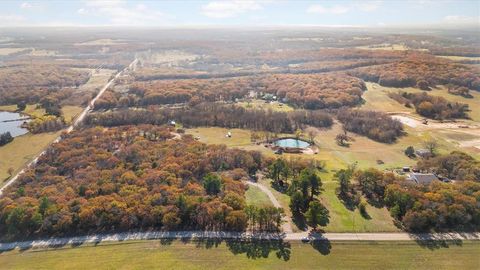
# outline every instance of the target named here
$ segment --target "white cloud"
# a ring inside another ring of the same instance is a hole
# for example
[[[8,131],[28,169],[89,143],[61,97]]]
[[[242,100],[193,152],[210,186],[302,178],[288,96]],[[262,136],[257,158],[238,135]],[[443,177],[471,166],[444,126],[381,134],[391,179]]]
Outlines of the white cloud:
[[[381,5],[383,1],[364,1],[348,5],[334,5],[330,7],[327,7],[323,5],[317,4],[312,5],[307,8],[307,13],[326,14],[344,14],[357,9],[364,12],[371,12],[377,10]]]
[[[103,17],[110,21],[112,25],[158,25],[165,24],[170,17],[163,13],[149,8],[143,4],[139,4],[135,6],[129,6],[126,1],[120,0],[99,1],[89,0],[85,2],[85,7],[77,10],[77,13],[88,16],[94,15],[92,16]]]
[[[88,10],[84,8],[81,8],[77,10],[77,13],[83,15],[88,14]]]
[[[27,2],[23,2],[20,6],[21,9],[26,9],[33,8],[33,5]]]
[[[317,4],[313,5],[311,5],[307,10],[308,13],[329,14],[343,14],[349,12],[350,8],[350,7],[342,5],[335,5],[331,7],[325,7],[321,5]]]
[[[364,1],[356,4],[355,3],[355,7],[359,8],[362,11],[367,12],[371,12],[376,10],[381,6],[383,2],[381,1]]]
[[[263,4],[267,3],[268,1],[241,0],[240,0],[234,1],[214,1],[210,2],[202,7],[202,14],[208,17],[213,18],[225,18],[234,17],[240,14],[245,12],[259,10],[263,8]]]
[[[480,17],[474,17],[455,15],[444,16],[443,22],[448,24],[463,25],[475,25],[480,26]]]

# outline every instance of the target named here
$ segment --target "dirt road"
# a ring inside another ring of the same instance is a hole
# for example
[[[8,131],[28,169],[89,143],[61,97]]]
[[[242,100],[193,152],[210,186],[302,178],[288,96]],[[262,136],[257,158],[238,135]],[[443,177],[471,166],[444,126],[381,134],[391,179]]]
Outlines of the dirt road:
[[[265,186],[257,182],[245,181],[244,181],[246,184],[257,187],[268,196],[273,205],[278,208],[283,208],[281,205],[270,190]],[[293,231],[291,225],[292,219],[288,216],[286,214],[283,220],[282,228],[285,233],[292,233]]]

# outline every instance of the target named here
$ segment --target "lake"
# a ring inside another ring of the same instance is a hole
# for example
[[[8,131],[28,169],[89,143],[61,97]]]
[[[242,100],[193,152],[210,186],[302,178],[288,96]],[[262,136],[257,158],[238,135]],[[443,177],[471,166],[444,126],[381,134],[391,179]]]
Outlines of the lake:
[[[16,137],[28,133],[27,129],[21,127],[22,123],[23,125],[24,120],[5,122],[3,121],[10,120],[15,120],[25,118],[25,117],[18,113],[14,113],[10,112],[0,111],[0,133],[10,132],[13,137]]]
[[[293,148],[306,148],[310,146],[311,145],[307,142],[306,141],[289,138],[285,138],[287,139],[282,139],[275,141],[275,145],[286,148],[288,147]]]

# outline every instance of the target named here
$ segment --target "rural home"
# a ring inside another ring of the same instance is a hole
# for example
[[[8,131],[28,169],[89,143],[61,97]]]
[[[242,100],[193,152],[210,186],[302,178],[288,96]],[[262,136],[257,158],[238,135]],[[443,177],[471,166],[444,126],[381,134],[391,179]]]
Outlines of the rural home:
[[[406,179],[414,182],[417,184],[423,184],[427,185],[436,180],[439,181],[439,180],[434,174],[428,173],[411,173]]]

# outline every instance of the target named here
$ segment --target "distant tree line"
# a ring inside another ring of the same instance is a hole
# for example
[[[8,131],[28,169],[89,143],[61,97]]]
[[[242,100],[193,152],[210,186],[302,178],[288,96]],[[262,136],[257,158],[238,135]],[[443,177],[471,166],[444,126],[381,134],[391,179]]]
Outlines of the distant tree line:
[[[88,125],[94,125],[115,126],[131,124],[151,124],[162,125],[167,123],[172,120],[182,123],[185,127],[214,126],[230,128],[240,128],[273,132],[278,133],[292,133],[296,130],[302,128],[307,125],[318,127],[328,127],[332,125],[333,121],[332,117],[327,113],[320,111],[306,111],[282,112],[246,109],[242,107],[233,105],[224,105],[213,103],[203,103],[192,107],[172,108],[152,108],[145,110],[119,110],[111,112],[99,113],[95,113],[88,116],[84,122]]]
[[[396,139],[404,134],[403,126],[401,122],[395,119],[392,119],[389,115],[382,112],[360,110],[342,109],[337,112],[337,118],[343,125],[346,130],[365,136],[373,140],[385,143],[392,143],[396,141]]]
[[[418,87],[424,90],[428,90],[432,87],[439,85],[453,84],[453,85],[466,87],[470,89],[480,91],[480,69],[472,65],[466,65],[424,54],[412,54],[405,58],[390,64],[372,66],[359,68],[348,71],[349,74],[363,79],[367,81],[378,83],[383,86],[392,87]]]
[[[136,82],[130,85],[128,93],[122,93],[111,91],[104,94],[95,105],[95,109],[108,109],[122,107],[175,104],[182,103],[197,104],[203,102],[225,101],[229,102],[248,97],[251,91],[260,95],[268,93],[274,95],[279,99],[298,108],[313,110],[320,109],[338,108],[344,106],[354,106],[360,104],[362,95],[366,88],[364,82],[360,79],[344,74],[275,74],[271,75],[264,74],[255,76],[237,77],[225,79],[199,79],[152,81],[146,82]]]

